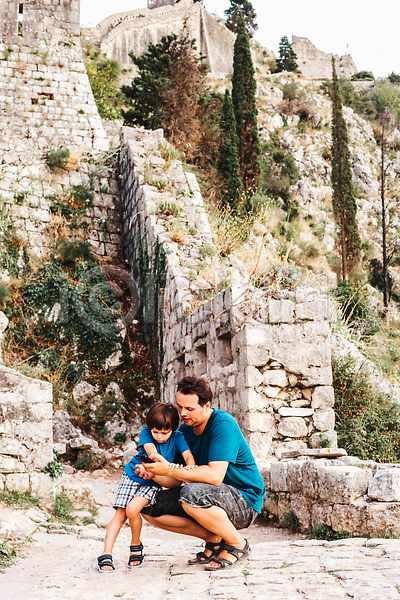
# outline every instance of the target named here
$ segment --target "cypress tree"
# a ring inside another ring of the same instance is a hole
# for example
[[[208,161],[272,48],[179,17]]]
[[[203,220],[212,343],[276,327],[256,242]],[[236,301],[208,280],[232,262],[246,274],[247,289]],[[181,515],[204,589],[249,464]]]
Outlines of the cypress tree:
[[[239,155],[240,173],[245,193],[251,193],[256,190],[259,178],[259,141],[257,127],[256,84],[252,59],[250,50],[249,37],[246,31],[244,19],[240,9],[238,9],[237,34],[234,47],[232,89],[232,99],[239,142]]]
[[[241,11],[244,19],[247,32],[250,38],[253,36],[258,27],[256,20],[256,13],[254,8],[249,0],[230,0],[231,6],[224,12],[227,19],[226,24],[227,28],[236,33],[239,8]]]
[[[348,133],[342,110],[342,104],[334,58],[332,58],[333,82],[331,91],[332,109],[332,170],[331,179],[333,191],[332,200],[334,216],[340,231],[339,244],[342,262],[342,279],[347,280],[349,273],[358,271],[361,245],[357,222],[357,207],[354,195],[351,170]]]
[[[242,181],[240,177],[240,168],[238,156],[238,151],[239,139],[236,132],[236,123],[233,105],[229,90],[225,90],[225,95],[221,120],[222,142],[218,164],[218,170],[225,183],[225,189],[223,197],[224,201],[230,205],[236,213],[239,204],[237,204],[242,188]]]

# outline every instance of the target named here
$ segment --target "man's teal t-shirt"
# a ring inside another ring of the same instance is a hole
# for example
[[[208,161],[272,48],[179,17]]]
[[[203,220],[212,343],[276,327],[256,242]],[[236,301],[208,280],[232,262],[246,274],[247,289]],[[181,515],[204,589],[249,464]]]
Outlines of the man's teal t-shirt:
[[[179,429],[183,434],[194,456],[196,465],[206,465],[210,462],[217,461],[225,461],[229,463],[223,482],[232,486],[240,491],[250,506],[260,514],[265,493],[265,489],[263,481],[249,447],[235,419],[226,412],[214,409],[202,434],[198,435],[194,433],[193,428],[183,424]]]

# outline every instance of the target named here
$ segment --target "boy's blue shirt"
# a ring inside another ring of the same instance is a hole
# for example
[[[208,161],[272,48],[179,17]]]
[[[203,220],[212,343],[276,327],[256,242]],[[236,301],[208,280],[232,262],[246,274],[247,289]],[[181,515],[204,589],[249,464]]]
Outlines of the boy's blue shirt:
[[[194,456],[196,465],[206,465],[210,462],[217,461],[225,461],[229,463],[223,482],[232,486],[240,491],[250,506],[260,514],[265,493],[265,487],[251,451],[235,419],[229,414],[224,411],[214,409],[202,434],[197,435],[193,432],[193,428],[183,424],[179,429],[183,434]]]
[[[174,462],[177,455],[189,450],[189,447],[183,435],[180,431],[173,431],[167,442],[160,444],[154,439],[149,428],[146,425],[141,431],[138,446],[139,454],[146,455],[144,448],[144,444],[152,443],[156,446],[157,452],[169,462]],[[144,485],[161,487],[160,485],[152,480],[144,479],[135,474],[135,467],[141,464],[141,461],[135,455],[125,467],[124,472],[129,478],[137,483]]]

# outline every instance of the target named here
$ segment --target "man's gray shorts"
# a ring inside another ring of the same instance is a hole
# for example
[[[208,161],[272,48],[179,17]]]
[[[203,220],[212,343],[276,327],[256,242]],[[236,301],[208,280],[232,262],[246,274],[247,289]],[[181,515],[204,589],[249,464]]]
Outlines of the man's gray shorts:
[[[162,490],[157,497],[156,503],[151,506],[147,506],[141,511],[142,513],[155,518],[160,517],[166,514],[186,518],[190,518],[183,508],[181,503],[198,508],[209,508],[213,506],[217,506],[223,509],[227,514],[229,519],[236,529],[243,529],[249,526],[254,521],[258,514],[247,502],[241,493],[235,488],[227,484],[222,483],[218,486],[205,483],[190,483],[181,487],[167,490]]]

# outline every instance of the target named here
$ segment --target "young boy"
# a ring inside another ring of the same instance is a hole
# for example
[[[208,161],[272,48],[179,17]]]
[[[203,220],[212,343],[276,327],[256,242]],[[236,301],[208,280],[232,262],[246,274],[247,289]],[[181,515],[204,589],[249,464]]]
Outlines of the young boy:
[[[175,460],[176,454],[181,454],[187,466],[195,466],[195,461],[182,433],[177,430],[179,423],[179,415],[175,406],[171,404],[157,403],[150,408],[146,418],[146,425],[141,432],[138,445],[139,453],[126,465],[118,488],[114,505],[116,512],[107,528],[103,554],[98,557],[98,571],[103,572],[111,572],[115,570],[112,559],[112,549],[122,526],[128,518],[132,534],[128,567],[141,567],[143,560],[143,546],[140,540],[140,536],[142,525],[141,511],[145,506],[154,504],[158,493],[161,487],[174,488],[181,483],[172,477],[161,476],[150,479],[144,479],[135,473],[135,468],[149,457],[163,459],[171,463]]]

